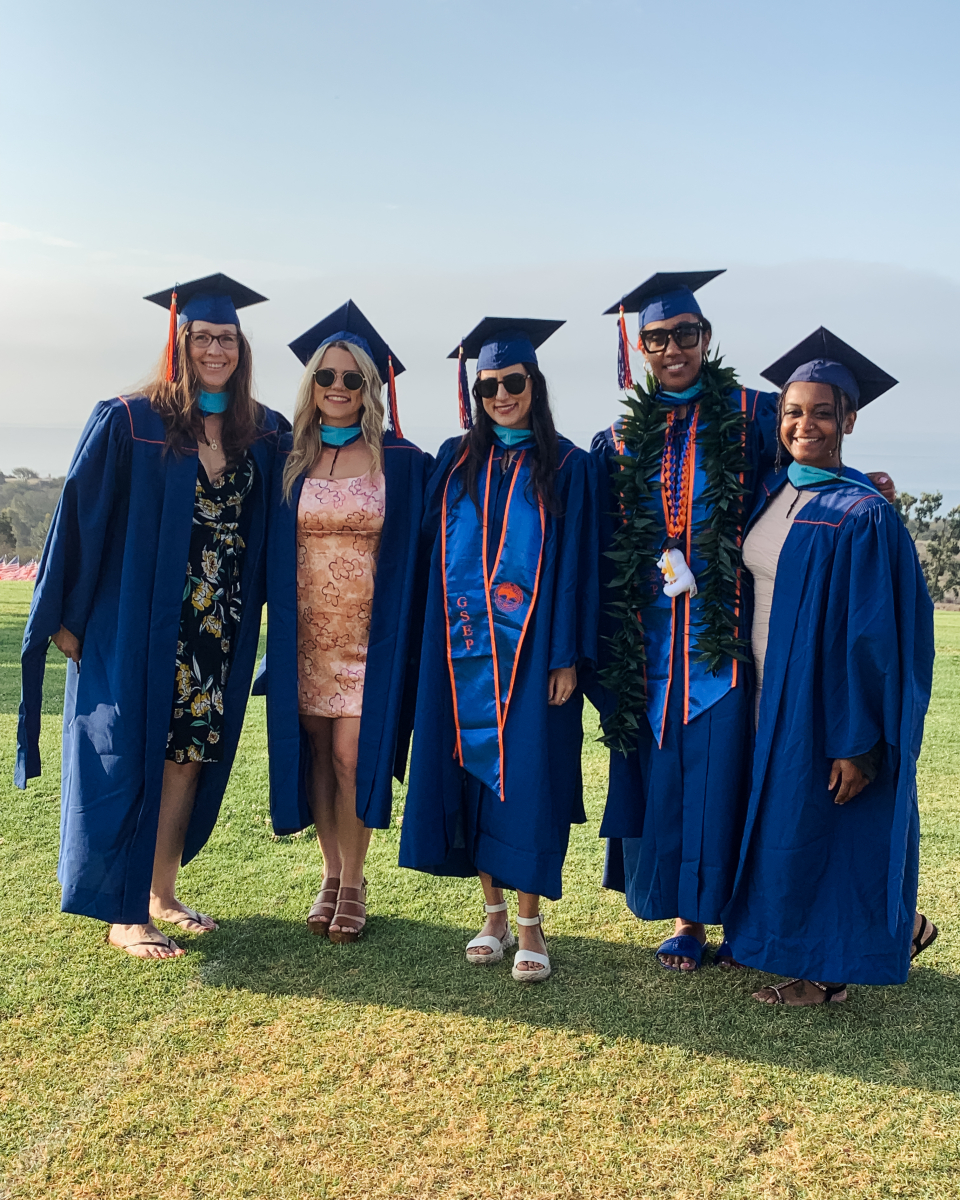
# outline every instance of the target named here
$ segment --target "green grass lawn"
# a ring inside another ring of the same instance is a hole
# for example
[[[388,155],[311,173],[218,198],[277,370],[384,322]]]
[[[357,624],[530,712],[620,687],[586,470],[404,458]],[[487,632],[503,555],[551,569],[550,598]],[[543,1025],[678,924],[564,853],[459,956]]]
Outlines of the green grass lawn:
[[[524,988],[511,980],[508,962],[494,968],[469,967],[462,950],[481,922],[479,887],[469,881],[442,881],[397,869],[398,828],[375,835],[368,870],[372,916],[362,944],[338,947],[309,935],[302,921],[320,882],[319,854],[310,836],[276,839],[269,826],[263,701],[252,700],[238,760],[217,830],[204,853],[182,872],[182,898],[217,916],[219,933],[179,939],[190,953],[174,962],[141,963],[105,946],[103,925],[60,913],[57,881],[59,700],[65,671],[52,652],[42,777],[20,793],[11,782],[19,686],[18,646],[32,585],[0,583],[0,870],[3,904],[0,926],[0,1197],[76,1198],[313,1197],[587,1198],[632,1197],[949,1197],[958,1195],[960,1108],[958,894],[960,778],[960,613],[939,613],[936,687],[919,778],[924,827],[921,905],[943,931],[903,988],[854,988],[846,1005],[806,1010],[768,1009],[748,999],[762,977],[706,969],[688,978],[659,970],[651,953],[668,928],[636,922],[617,895],[599,890],[602,848],[596,836],[605,786],[604,755],[592,741],[585,750],[589,823],[573,832],[562,901],[546,906],[546,933],[556,974],[544,985]]]

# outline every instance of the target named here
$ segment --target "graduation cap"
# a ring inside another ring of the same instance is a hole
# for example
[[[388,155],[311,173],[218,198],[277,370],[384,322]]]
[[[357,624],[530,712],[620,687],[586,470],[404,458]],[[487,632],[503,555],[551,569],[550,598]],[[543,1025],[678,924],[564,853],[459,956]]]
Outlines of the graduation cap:
[[[822,326],[761,373],[767,379],[784,391],[793,382],[812,382],[836,385],[847,394],[856,409],[860,409],[897,384],[898,381]]]
[[[535,350],[564,324],[564,320],[505,318],[486,317],[466,335],[447,358],[459,359],[458,388],[462,429],[469,429],[473,425],[466,367],[466,360],[477,358],[477,371],[497,369],[517,363],[538,362]]]
[[[167,359],[167,380],[173,380],[176,372],[175,354],[177,329],[190,321],[201,320],[214,324],[234,324],[240,329],[238,309],[266,301],[266,297],[222,274],[218,273],[149,295],[145,299],[169,310],[170,316]]]
[[[658,272],[604,311],[604,315],[619,314],[619,328],[620,338],[618,354],[619,382],[621,389],[633,387],[628,350],[631,344],[626,332],[624,313],[639,312],[638,322],[641,330],[650,322],[668,319],[686,313],[701,315],[702,311],[693,293],[726,270],[718,270],[689,272]]]
[[[334,342],[343,341],[361,348],[375,363],[382,382],[388,385],[390,423],[397,435],[402,437],[398,419],[395,378],[406,369],[376,330],[352,300],[348,301],[290,343],[289,347],[305,366],[319,348]]]

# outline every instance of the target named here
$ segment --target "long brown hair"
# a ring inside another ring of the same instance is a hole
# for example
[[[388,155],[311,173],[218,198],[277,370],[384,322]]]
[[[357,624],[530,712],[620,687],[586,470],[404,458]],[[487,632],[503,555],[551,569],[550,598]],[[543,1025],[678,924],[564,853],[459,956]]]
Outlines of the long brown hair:
[[[321,449],[320,427],[321,415],[314,400],[314,373],[322,362],[328,349],[337,348],[345,350],[352,356],[363,379],[361,429],[363,438],[371,455],[370,475],[376,475],[381,469],[384,411],[382,396],[383,385],[376,364],[358,345],[341,341],[335,341],[321,346],[308,361],[298,388],[293,419],[292,448],[283,471],[283,498],[289,502],[296,479],[313,465]]]
[[[187,322],[177,332],[176,355],[176,377],[171,381],[167,380],[167,352],[165,347],[153,376],[140,390],[163,420],[166,430],[165,452],[170,450],[179,455],[192,443],[203,439],[203,415],[197,403],[201,387],[201,381],[189,354],[188,337],[192,322]],[[264,411],[253,395],[251,347],[238,327],[239,362],[227,385],[230,401],[224,415],[221,442],[228,464],[236,463],[255,439],[263,425]]]

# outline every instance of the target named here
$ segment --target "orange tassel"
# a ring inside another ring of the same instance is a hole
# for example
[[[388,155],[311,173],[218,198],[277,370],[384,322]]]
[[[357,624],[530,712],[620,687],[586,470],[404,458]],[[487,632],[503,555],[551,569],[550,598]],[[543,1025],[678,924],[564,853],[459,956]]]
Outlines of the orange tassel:
[[[393,364],[392,355],[388,354],[388,393],[390,412],[390,419],[393,430],[399,439],[403,437],[399,422],[394,368]]]
[[[177,293],[174,289],[171,299],[169,322],[167,354],[167,366],[166,378],[170,383],[175,379],[176,369],[176,362],[177,310]]]
[[[619,331],[620,335],[619,360],[618,364],[619,370],[619,384],[622,389],[632,389],[634,385],[630,368],[629,351],[631,347],[626,329],[624,309],[621,304],[619,314]]]

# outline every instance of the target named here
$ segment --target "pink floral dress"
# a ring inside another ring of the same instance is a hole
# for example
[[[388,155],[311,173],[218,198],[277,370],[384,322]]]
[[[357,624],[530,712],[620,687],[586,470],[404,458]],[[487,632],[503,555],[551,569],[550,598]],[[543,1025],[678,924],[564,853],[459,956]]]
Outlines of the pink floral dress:
[[[363,689],[376,566],[385,509],[385,485],[382,473],[349,479],[306,478],[301,492],[297,521],[297,565],[299,712],[333,718],[361,715]]]

